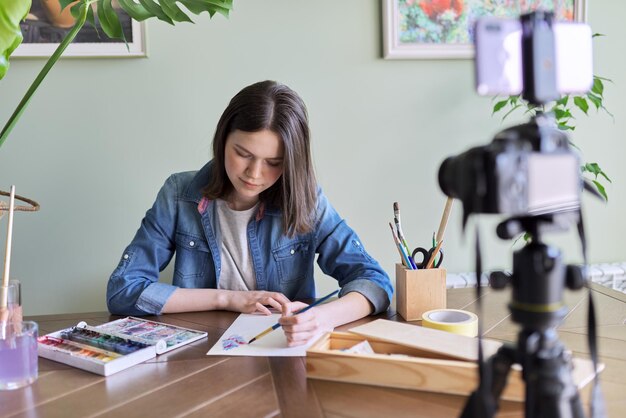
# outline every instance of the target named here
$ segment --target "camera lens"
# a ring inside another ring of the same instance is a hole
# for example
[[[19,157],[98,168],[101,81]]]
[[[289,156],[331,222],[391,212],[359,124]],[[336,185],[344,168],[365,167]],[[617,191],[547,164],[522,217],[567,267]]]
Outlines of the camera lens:
[[[439,170],[438,177],[440,188],[447,196],[466,201],[462,198],[476,194],[475,174],[476,166],[482,166],[482,161],[483,147],[475,147],[459,155],[446,158],[442,163]]]
[[[453,197],[457,197],[454,191],[453,182],[454,184],[454,175],[452,167],[454,162],[454,157],[447,157],[442,163],[439,170],[438,175],[438,179],[441,190],[448,196]]]

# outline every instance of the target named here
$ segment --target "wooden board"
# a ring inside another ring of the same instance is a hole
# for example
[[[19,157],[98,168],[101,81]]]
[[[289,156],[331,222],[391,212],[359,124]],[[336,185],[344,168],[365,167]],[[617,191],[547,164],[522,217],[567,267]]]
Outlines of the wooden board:
[[[478,360],[478,339],[410,324],[396,322],[382,319],[349,329],[350,332],[391,342],[422,350],[445,355],[451,358],[472,361]],[[483,352],[485,357],[493,355],[503,343],[487,339],[483,339]]]

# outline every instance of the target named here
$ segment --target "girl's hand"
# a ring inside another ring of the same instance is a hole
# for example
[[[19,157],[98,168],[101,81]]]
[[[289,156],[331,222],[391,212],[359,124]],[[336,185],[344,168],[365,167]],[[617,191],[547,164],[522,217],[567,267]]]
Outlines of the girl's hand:
[[[277,292],[259,291],[229,291],[227,300],[227,310],[245,313],[260,313],[266,315],[270,315],[271,311],[264,305],[268,305],[280,311],[283,311],[283,306],[290,303],[289,299],[281,293]]]
[[[287,338],[288,346],[296,346],[305,344],[313,337],[317,335],[322,331],[332,329],[331,325],[325,323],[316,307],[310,309],[305,312],[295,315],[298,311],[307,307],[307,304],[300,302],[291,302],[283,305],[282,315],[278,322],[280,323]]]

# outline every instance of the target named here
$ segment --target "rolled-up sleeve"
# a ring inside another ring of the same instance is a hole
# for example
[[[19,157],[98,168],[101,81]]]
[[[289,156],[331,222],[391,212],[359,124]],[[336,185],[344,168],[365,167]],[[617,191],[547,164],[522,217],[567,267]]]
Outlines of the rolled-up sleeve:
[[[318,264],[324,273],[334,277],[341,287],[340,297],[350,292],[357,292],[363,295],[373,306],[373,314],[381,313],[389,307],[393,293],[393,288],[390,278],[377,261],[368,254],[358,236],[339,215],[320,191],[318,195],[318,215],[316,236],[317,242]]]
[[[165,304],[176,288],[175,286],[158,282],[160,271],[165,268],[172,258],[175,250],[174,240],[177,205],[176,199],[177,193],[176,177],[171,176],[162,187],[151,209],[147,211],[139,229],[129,246],[125,249],[118,265],[110,277],[107,286],[107,307],[112,314],[133,315],[160,314]]]

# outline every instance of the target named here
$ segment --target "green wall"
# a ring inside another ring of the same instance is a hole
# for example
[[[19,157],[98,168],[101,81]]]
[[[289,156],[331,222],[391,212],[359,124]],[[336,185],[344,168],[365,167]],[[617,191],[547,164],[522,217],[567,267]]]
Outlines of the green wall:
[[[210,142],[217,119],[230,98],[243,86],[262,79],[278,79],[301,93],[309,108],[313,137],[314,158],[319,180],[337,209],[358,232],[369,251],[391,275],[398,258],[387,223],[392,220],[392,202],[400,201],[405,232],[411,246],[426,245],[438,224],[445,199],[435,180],[441,160],[475,145],[487,143],[498,130],[517,121],[491,117],[492,99],[479,97],[472,91],[473,72],[471,60],[382,60],[382,3],[374,0],[314,1],[275,0],[238,1],[230,18],[201,16],[195,25],[183,24],[173,27],[155,20],[147,22],[148,59],[64,59],[53,69],[0,153],[0,190],[15,184],[19,193],[41,202],[39,213],[18,213],[15,218],[11,276],[23,280],[25,313],[34,314],[105,310],[106,281],[166,177],[172,172],[197,169],[210,158]],[[582,148],[586,161],[599,161],[612,178],[608,205],[584,197],[591,263],[626,261],[623,248],[626,174],[624,134],[626,130],[623,100],[626,95],[626,60],[624,53],[626,2],[595,0],[588,2],[588,20],[594,31],[608,35],[595,41],[595,73],[614,80],[606,89],[606,105],[616,118],[591,111],[592,117],[579,116],[572,140]],[[7,76],[0,83],[0,118],[3,124],[45,61],[41,59],[15,59]],[[452,273],[472,270],[472,232],[463,237],[460,228],[460,206],[455,206],[445,239],[446,266]],[[481,220],[485,268],[510,267],[511,242],[500,241],[494,234],[495,218]],[[580,261],[580,250],[573,231],[548,236],[564,251],[567,261]],[[6,217],[0,222],[1,246],[4,252]],[[333,286],[331,279],[319,277],[322,291]],[[167,280],[172,270],[167,269],[162,277]]]

